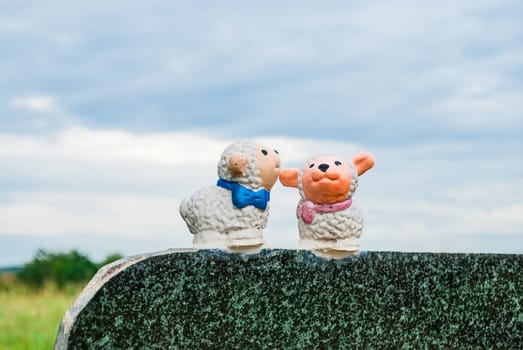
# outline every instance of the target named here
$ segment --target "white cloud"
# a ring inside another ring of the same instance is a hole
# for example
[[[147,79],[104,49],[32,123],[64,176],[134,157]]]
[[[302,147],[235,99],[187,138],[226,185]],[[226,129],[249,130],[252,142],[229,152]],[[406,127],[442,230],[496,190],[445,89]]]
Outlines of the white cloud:
[[[33,157],[103,160],[116,160],[143,163],[162,164],[199,163],[216,162],[221,152],[228,142],[226,141],[188,133],[163,133],[139,135],[119,130],[96,130],[78,127],[62,130],[55,134],[31,135],[0,134],[0,155],[8,156]]]
[[[521,58],[519,40],[521,31],[517,17],[508,14],[515,3],[444,1],[435,5],[419,4],[415,1],[379,2],[360,3],[302,4],[278,4],[256,7],[236,3],[234,12],[226,11],[220,6],[210,5],[203,11],[190,5],[171,4],[152,9],[144,5],[122,6],[117,2],[104,7],[104,13],[119,15],[121,27],[116,28],[103,16],[95,25],[88,19],[101,14],[98,5],[84,4],[73,7],[55,6],[60,11],[35,3],[18,9],[38,26],[31,36],[33,44],[10,50],[5,62],[12,77],[4,85],[20,84],[22,90],[46,84],[66,93],[54,99],[87,116],[87,125],[141,126],[150,115],[155,124],[150,129],[177,128],[174,116],[191,115],[202,127],[211,116],[238,114],[254,118],[271,117],[297,120],[318,115],[331,124],[349,128],[343,117],[401,132],[396,125],[450,121],[444,127],[459,130],[520,127],[520,85],[517,79]],[[41,112],[54,106],[48,100],[32,100],[22,97],[10,105]],[[298,134],[306,129],[306,124],[295,127],[288,126],[281,132]],[[492,124],[493,116],[502,115],[502,123]],[[22,67],[34,66],[34,78]],[[237,123],[223,123],[230,132]],[[361,139],[369,139],[370,132],[362,132]],[[76,19],[74,29],[68,26],[72,17]],[[62,50],[62,46],[74,45],[74,50]],[[77,13],[91,14],[76,18]],[[120,116],[115,123],[110,118]]]
[[[183,222],[178,216],[179,199],[165,195],[129,194],[94,193],[84,192],[59,192],[37,191],[29,193],[18,193],[10,196],[9,203],[0,206],[0,232],[7,234],[31,234],[42,235],[65,234],[76,235],[87,234],[102,235],[106,234],[117,235],[124,237],[153,237],[163,235],[175,235],[183,230]],[[178,242],[183,242],[186,237],[177,238]]]
[[[73,127],[53,134],[35,135],[0,134],[0,156],[34,157],[102,160],[118,160],[138,163],[172,165],[190,163],[215,164],[224,148],[230,143],[237,140],[230,140],[214,138],[203,134],[183,132],[136,134],[121,130],[98,130],[80,127]],[[362,149],[360,145],[339,141],[326,141],[303,138],[265,137],[257,137],[256,141],[277,149],[285,161],[301,164],[310,155],[335,151],[343,155],[353,154]]]
[[[487,96],[473,97],[465,95],[460,96],[458,95],[450,97],[441,103],[436,109],[443,115],[447,115],[450,123],[460,126],[464,128],[470,127],[475,128],[479,127],[483,128],[506,129],[509,127],[523,127],[522,113],[523,105],[523,92],[509,92],[507,93],[492,93]],[[465,91],[475,90],[482,87],[471,85],[464,87]]]
[[[57,110],[57,102],[55,96],[37,95],[32,96],[20,97],[12,99],[9,103],[11,108],[19,109],[23,109],[38,112],[52,112]]]
[[[53,35],[53,38],[57,44],[64,48],[71,48],[75,46],[79,41],[79,38],[74,34],[70,32],[58,32]]]

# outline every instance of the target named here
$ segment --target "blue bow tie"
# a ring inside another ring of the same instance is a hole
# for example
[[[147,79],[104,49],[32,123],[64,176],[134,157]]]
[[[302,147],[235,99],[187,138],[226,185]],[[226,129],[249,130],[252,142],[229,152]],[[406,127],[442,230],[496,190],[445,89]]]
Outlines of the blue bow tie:
[[[245,187],[238,183],[229,181],[219,178],[217,184],[217,186],[230,190],[232,195],[232,202],[234,206],[241,209],[248,205],[252,205],[259,209],[265,210],[267,208],[267,204],[270,199],[270,192],[264,189],[257,191],[253,191]]]

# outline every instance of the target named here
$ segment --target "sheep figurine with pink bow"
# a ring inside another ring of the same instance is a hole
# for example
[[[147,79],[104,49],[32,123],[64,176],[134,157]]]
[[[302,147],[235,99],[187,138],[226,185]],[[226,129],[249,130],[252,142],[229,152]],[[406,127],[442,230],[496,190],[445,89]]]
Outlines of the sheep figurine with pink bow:
[[[374,158],[370,153],[364,152],[358,154],[350,160],[335,156],[317,156],[309,158],[301,169],[282,169],[279,178],[281,183],[285,186],[298,188],[300,199],[296,211],[300,241],[300,247],[310,249],[322,256],[333,258],[340,258],[359,252],[359,240],[363,227],[363,216],[361,211],[353,202],[353,196],[358,185],[358,177],[374,166]]]

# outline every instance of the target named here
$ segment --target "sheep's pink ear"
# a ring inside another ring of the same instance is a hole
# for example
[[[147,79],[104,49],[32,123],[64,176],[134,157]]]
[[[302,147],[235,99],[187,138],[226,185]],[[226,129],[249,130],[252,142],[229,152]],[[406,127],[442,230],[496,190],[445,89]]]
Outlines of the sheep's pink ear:
[[[371,153],[365,152],[363,152],[358,154],[352,159],[353,163],[356,168],[359,177],[360,174],[361,175],[374,166],[375,162],[374,158]]]
[[[290,187],[298,187],[298,177],[299,169],[290,168],[288,169],[284,169],[280,171],[279,179],[281,183],[285,186]]]
[[[242,153],[233,153],[229,158],[228,164],[228,168],[231,173],[232,173],[234,177],[241,176],[245,173],[247,167],[248,161],[246,156]]]

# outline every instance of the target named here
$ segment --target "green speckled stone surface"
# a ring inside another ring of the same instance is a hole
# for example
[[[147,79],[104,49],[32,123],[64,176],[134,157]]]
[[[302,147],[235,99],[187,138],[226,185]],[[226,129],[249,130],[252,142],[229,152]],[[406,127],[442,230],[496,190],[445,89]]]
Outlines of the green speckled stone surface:
[[[307,251],[291,250],[265,250],[253,255],[228,254],[220,251],[175,252],[149,257],[125,268],[106,282],[79,313],[68,335],[66,343],[69,349],[294,349],[339,349],[523,349],[523,255],[406,253],[390,252],[368,252],[341,260],[324,260]]]

